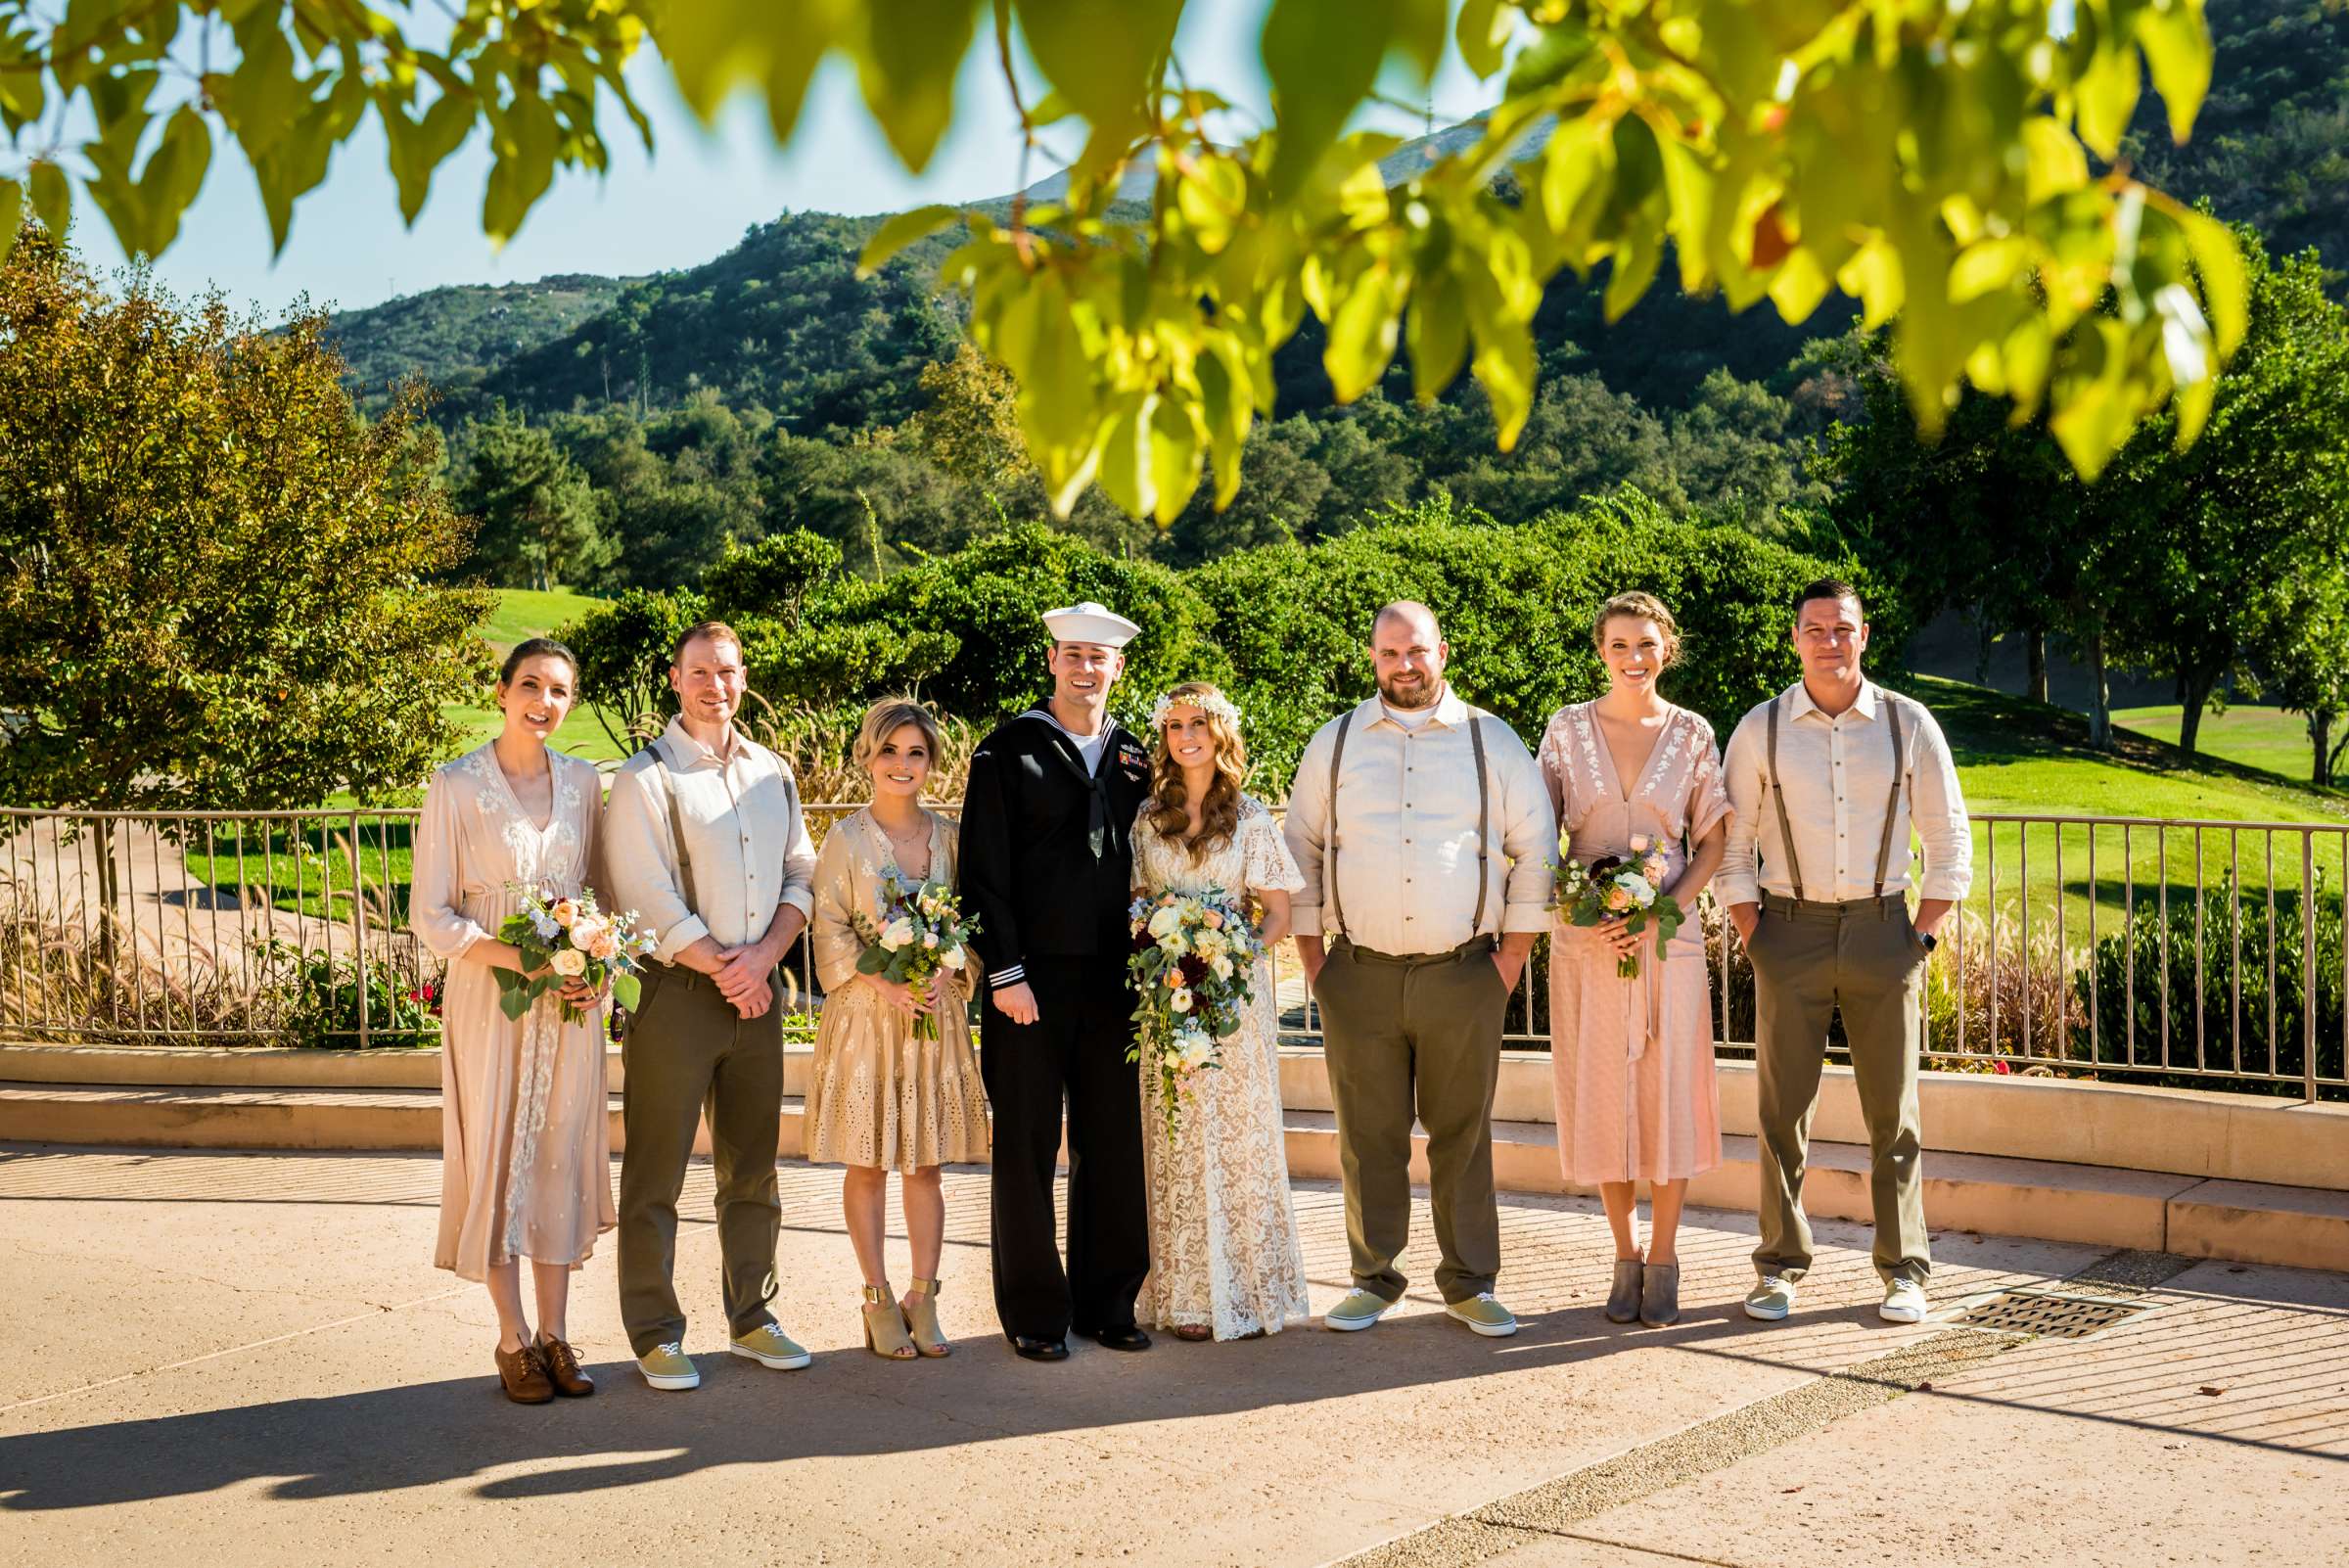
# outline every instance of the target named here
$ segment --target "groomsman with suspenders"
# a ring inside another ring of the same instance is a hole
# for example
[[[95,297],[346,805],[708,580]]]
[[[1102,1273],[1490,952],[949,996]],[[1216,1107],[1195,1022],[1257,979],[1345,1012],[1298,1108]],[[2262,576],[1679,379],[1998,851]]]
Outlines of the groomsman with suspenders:
[[[1970,887],[1971,836],[1952,757],[1939,725],[1922,706],[1868,682],[1860,670],[1868,631],[1859,595],[1848,583],[1823,578],[1798,596],[1794,636],[1805,678],[1746,715],[1725,751],[1725,780],[1733,815],[1717,891],[1745,943],[1756,973],[1761,1183],[1756,1285],[1744,1303],[1748,1316],[1771,1322],[1787,1316],[1814,1252],[1801,1199],[1810,1129],[1831,1019],[1840,1011],[1869,1144],[1875,1266],[1886,1289],[1879,1313],[1886,1321],[1916,1322],[1927,1314],[1928,1241],[1922,1212],[1917,1070],[1922,974],[1940,927]],[[1908,902],[1911,828],[1924,848],[1913,917]]]
[[[1442,1259],[1435,1276],[1450,1314],[1483,1336],[1513,1335],[1518,1323],[1494,1293],[1500,1253],[1490,1128],[1504,1010],[1538,933],[1545,929],[1557,834],[1546,792],[1530,753],[1505,723],[1461,700],[1442,678],[1449,651],[1427,607],[1405,601],[1382,609],[1371,629],[1378,694],[1320,729],[1308,746],[1297,772],[1284,832],[1306,885],[1292,899],[1299,951],[1322,1014],[1327,1070],[1336,1110],[1354,1291],[1323,1316],[1329,1329],[1366,1330],[1402,1297],[1406,1281],[1395,1264],[1408,1237],[1413,1119],[1427,1130],[1433,1220]]]

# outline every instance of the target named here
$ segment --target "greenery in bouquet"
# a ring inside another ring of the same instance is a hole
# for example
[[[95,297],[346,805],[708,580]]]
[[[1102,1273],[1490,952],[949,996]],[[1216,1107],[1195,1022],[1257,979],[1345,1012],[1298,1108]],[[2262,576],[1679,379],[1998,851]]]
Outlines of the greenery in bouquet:
[[[636,929],[634,912],[605,913],[589,889],[574,897],[548,898],[543,890],[534,886],[522,889],[524,907],[505,919],[496,936],[520,951],[524,971],[494,970],[504,1015],[520,1020],[542,995],[558,992],[573,980],[599,991],[608,983],[617,1005],[633,1011],[640,1000],[639,962],[657,946],[654,933]],[[581,1023],[586,1015],[568,999],[561,1004],[565,1023]]]
[[[1220,1042],[1237,1032],[1252,995],[1253,969],[1264,948],[1259,928],[1241,900],[1218,888],[1201,893],[1136,899],[1128,911],[1133,945],[1128,968],[1139,998],[1132,1018],[1137,1029],[1127,1057],[1157,1077],[1170,1138],[1179,1127],[1182,1100],[1196,1087],[1200,1074],[1220,1068]]]
[[[1635,934],[1653,928],[1658,958],[1687,917],[1677,901],[1662,891],[1670,865],[1662,847],[1643,835],[1634,835],[1627,855],[1604,855],[1586,865],[1567,854],[1555,866],[1552,908],[1576,927],[1594,928],[1617,924]],[[1618,977],[1631,980],[1639,974],[1639,955],[1635,948],[1618,956]]]
[[[852,917],[852,926],[866,945],[856,963],[857,971],[928,992],[941,973],[960,975],[968,969],[970,938],[981,928],[977,916],[965,915],[951,887],[941,881],[915,881],[893,869],[884,877],[878,925],[860,913]],[[929,1008],[916,1013],[913,1032],[917,1039],[940,1039],[934,992]]]

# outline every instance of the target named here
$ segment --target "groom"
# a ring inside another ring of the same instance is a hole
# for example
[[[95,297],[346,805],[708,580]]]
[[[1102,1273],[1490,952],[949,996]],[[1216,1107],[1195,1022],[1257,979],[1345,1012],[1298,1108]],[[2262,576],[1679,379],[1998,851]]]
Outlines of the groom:
[[[1131,825],[1148,787],[1148,761],[1140,742],[1107,715],[1107,698],[1124,668],[1124,648],[1141,628],[1094,602],[1045,613],[1053,692],[1049,702],[996,727],[972,758],[960,829],[960,892],[980,923],[976,938],[990,1002],[979,1056],[992,1112],[991,1248],[997,1317],[1018,1356],[1036,1360],[1064,1360],[1071,1327],[1110,1349],[1140,1352],[1151,1343],[1135,1322],[1134,1301],[1149,1266],[1137,1070],[1126,1058],[1135,998],[1127,981]],[[1067,1268],[1063,1270],[1054,1213],[1053,1180],[1066,1099],[1069,1155]]]

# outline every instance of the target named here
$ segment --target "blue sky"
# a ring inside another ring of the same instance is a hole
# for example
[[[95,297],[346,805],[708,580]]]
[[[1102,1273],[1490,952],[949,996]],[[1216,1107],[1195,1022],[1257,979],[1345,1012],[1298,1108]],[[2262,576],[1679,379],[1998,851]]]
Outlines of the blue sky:
[[[220,147],[176,243],[156,267],[161,282],[183,297],[216,285],[235,302],[277,312],[304,294],[315,303],[353,308],[449,283],[526,281],[560,272],[634,274],[698,264],[738,243],[746,227],[789,209],[867,213],[935,201],[972,201],[1009,193],[1019,178],[1016,119],[989,50],[975,50],[962,74],[955,126],[923,175],[908,174],[896,161],[862,106],[852,71],[836,59],[821,71],[791,145],[778,151],[760,106],[737,98],[714,131],[705,131],[680,102],[658,59],[640,57],[628,76],[655,126],[655,153],[649,159],[618,108],[608,108],[603,126],[615,153],[608,176],[563,174],[502,254],[481,235],[480,205],[488,160],[479,131],[440,171],[414,229],[403,228],[374,120],[335,155],[326,183],[298,206],[287,250],[272,261],[267,225],[249,170],[231,147]],[[1178,51],[1191,77],[1261,108],[1265,90],[1256,49],[1264,0],[1190,0]],[[1454,61],[1433,86],[1439,124],[1465,117],[1487,102],[1487,91]],[[92,263],[112,269],[124,257],[87,201],[78,203],[72,239]],[[1374,109],[1368,121],[1416,132],[1415,117]],[[1406,80],[1392,90],[1419,96]]]

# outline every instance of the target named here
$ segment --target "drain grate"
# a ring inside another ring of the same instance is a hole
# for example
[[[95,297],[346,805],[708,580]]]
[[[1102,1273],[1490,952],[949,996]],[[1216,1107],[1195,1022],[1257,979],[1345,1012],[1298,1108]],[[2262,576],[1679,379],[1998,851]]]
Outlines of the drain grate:
[[[2044,1291],[2018,1290],[2002,1293],[1967,1310],[1956,1319],[1961,1324],[1990,1330],[2034,1336],[2084,1339],[2148,1311],[2156,1304],[2147,1298],[2128,1299]]]

